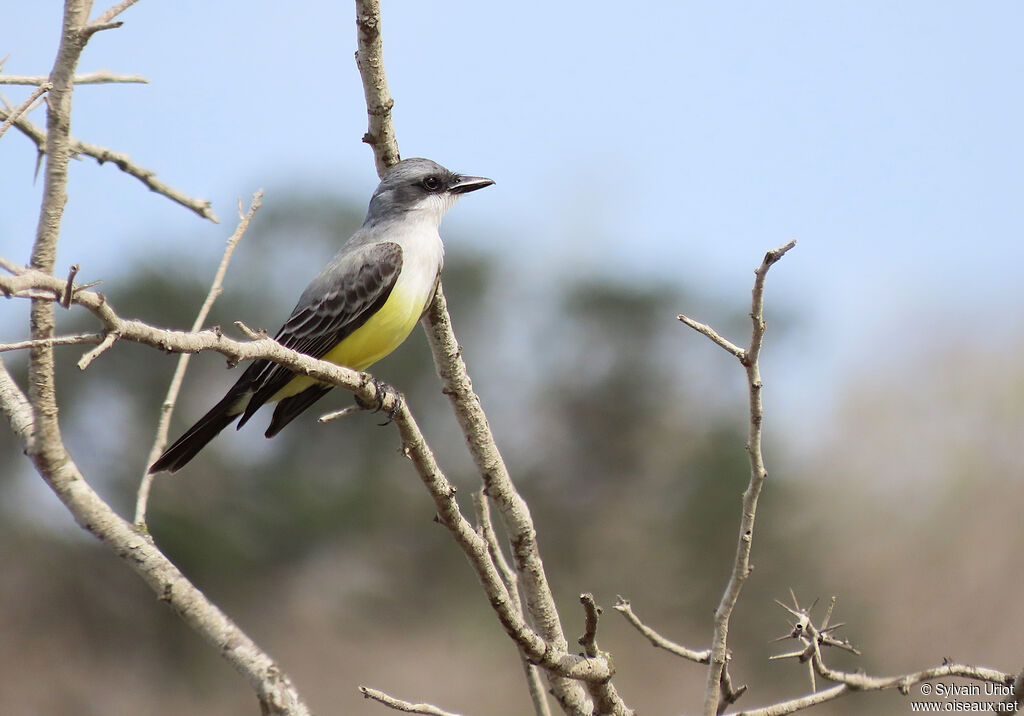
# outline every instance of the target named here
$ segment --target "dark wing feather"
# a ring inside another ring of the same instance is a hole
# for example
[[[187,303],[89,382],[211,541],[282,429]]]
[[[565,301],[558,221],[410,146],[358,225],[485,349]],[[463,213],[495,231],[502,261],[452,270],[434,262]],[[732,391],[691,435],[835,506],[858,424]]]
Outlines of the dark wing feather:
[[[383,242],[349,252],[327,268],[306,290],[290,316],[275,337],[282,345],[320,359],[346,337],[363,325],[388,299],[401,271],[402,263],[402,249],[397,243]],[[238,426],[242,426],[260,406],[272,397],[294,377],[294,373],[288,369],[268,361],[256,361],[247,371],[252,373],[253,396],[246,407]]]

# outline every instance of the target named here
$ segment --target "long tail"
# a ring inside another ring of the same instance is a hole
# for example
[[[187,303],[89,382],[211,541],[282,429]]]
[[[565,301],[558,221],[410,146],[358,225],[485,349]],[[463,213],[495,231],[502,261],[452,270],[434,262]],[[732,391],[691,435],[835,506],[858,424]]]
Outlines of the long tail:
[[[248,382],[241,379],[224,397],[177,440],[153,463],[148,472],[152,474],[163,471],[175,472],[185,465],[222,430],[236,420],[243,411],[251,393],[247,386]]]

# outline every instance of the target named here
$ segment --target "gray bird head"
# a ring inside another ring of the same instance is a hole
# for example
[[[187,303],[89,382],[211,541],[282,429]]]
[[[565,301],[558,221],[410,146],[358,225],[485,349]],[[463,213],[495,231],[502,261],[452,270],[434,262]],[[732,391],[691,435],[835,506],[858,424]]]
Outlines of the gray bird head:
[[[401,161],[388,170],[371,198],[366,219],[367,225],[384,220],[398,219],[413,212],[435,219],[438,224],[446,211],[452,207],[460,195],[494,184],[493,180],[482,177],[459,175],[428,159],[414,158]]]

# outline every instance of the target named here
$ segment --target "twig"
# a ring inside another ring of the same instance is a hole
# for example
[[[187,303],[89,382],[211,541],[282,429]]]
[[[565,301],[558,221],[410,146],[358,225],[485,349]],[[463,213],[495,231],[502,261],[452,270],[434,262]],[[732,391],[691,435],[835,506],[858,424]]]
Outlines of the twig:
[[[585,615],[585,627],[583,635],[578,639],[578,643],[582,646],[587,656],[591,657],[595,657],[599,655],[599,651],[596,643],[596,634],[601,610],[596,603],[593,594],[589,593],[584,593],[579,596],[580,601],[583,606]]]
[[[1014,683],[1014,675],[988,668],[952,663],[903,675],[888,677],[877,677],[831,670],[824,666],[818,657],[815,661],[815,667],[819,674],[839,683],[831,688],[767,706],[733,713],[728,716],[782,716],[830,701],[849,693],[860,692],[872,692],[896,689],[907,695],[911,686],[946,677],[957,677],[1010,686]]]
[[[321,415],[317,418],[317,422],[321,424],[331,422],[335,420],[364,411],[363,408],[357,405],[353,405],[340,409],[330,411]]]
[[[99,70],[90,73],[74,75],[72,82],[76,85],[82,85],[116,83],[141,83],[148,84],[150,80],[140,75],[115,74],[108,70]],[[41,85],[49,83],[49,76],[11,75],[0,75],[0,85]]]
[[[425,714],[431,716],[459,716],[459,714],[443,710],[434,705],[423,703],[412,703],[395,698],[381,691],[360,685],[359,690],[365,698],[376,701],[397,711],[416,714]]]
[[[123,0],[111,7],[99,16],[92,22],[95,24],[100,24],[108,22],[119,15],[138,1],[139,0]]]
[[[761,445],[763,410],[761,394],[762,388],[758,359],[762,344],[765,327],[763,316],[763,298],[765,278],[770,267],[797,243],[793,240],[779,248],[768,252],[756,272],[751,302],[751,318],[753,325],[749,348],[740,350],[710,329],[702,330],[701,325],[688,319],[684,321],[738,359],[746,371],[749,397],[749,426],[747,448],[750,466],[750,478],[742,500],[742,514],[736,552],[729,580],[715,612],[711,654],[704,696],[703,716],[717,716],[721,700],[721,685],[728,656],[727,639],[730,620],[744,583],[750,574],[751,568],[749,559],[758,499],[767,474],[765,469]]]
[[[587,689],[594,701],[594,713],[612,716],[633,716],[634,712],[625,705],[610,679],[602,682],[587,682]],[[579,598],[585,612],[585,627],[583,636],[579,638],[578,642],[584,649],[584,653],[591,658],[596,658],[602,654],[597,646],[596,637],[601,609],[597,604],[592,594],[584,592]]]
[[[77,365],[80,370],[86,370],[91,363],[100,355],[111,347],[119,337],[118,332],[111,331],[106,334],[100,344],[95,347],[82,356]]]
[[[66,284],[63,295],[60,302],[61,306],[66,309],[70,308],[74,287],[74,279],[77,275],[80,269],[80,265],[76,263],[70,267]]]
[[[744,350],[729,341],[720,335],[712,328],[709,325],[698,322],[680,313],[677,319],[698,332],[704,335],[721,347],[736,357],[742,360],[744,355]]]
[[[57,336],[36,340],[27,340],[4,344],[0,344],[0,352],[28,349],[39,346],[71,345],[90,344],[96,344],[103,340],[104,336],[102,333],[84,333],[75,335],[61,336]]]
[[[242,215],[241,200],[239,200],[239,222],[233,234],[227,240],[225,249],[207,295],[198,313],[191,330],[195,332],[201,329],[207,318],[214,302],[222,292],[223,281],[230,261],[237,245],[247,229],[255,213],[262,205],[263,189],[254,194],[248,212]],[[180,356],[162,405],[153,444],[146,462],[147,468],[159,457],[167,443],[170,421],[191,355],[183,352]],[[138,529],[146,529],[146,512],[154,475],[144,469],[137,495],[134,523]]]
[[[70,146],[72,153],[91,157],[101,164],[111,162],[122,171],[137,179],[153,192],[161,195],[185,207],[202,217],[216,223],[220,222],[212,210],[210,201],[190,197],[155,178],[155,172],[137,165],[126,155],[101,146],[83,142],[69,137]],[[13,120],[14,126],[35,142],[41,154],[47,153],[47,132],[23,117]],[[8,119],[11,115],[10,111],[0,107],[0,119]]]
[[[654,646],[665,650],[675,655],[696,663],[709,664],[711,651],[707,649],[697,651],[679,644],[664,637],[643,623],[633,612],[630,602],[620,596],[613,608],[624,616],[628,622],[642,634]]]
[[[77,34],[81,37],[83,41],[98,32],[119,28],[123,26],[123,21],[117,21],[105,22],[95,21],[77,28]]]
[[[29,111],[35,101],[48,91],[52,89],[53,85],[47,78],[43,82],[39,83],[39,87],[30,94],[30,95],[22,104],[10,111],[6,118],[0,126],[0,136],[2,136],[13,123],[23,114]]]
[[[386,170],[400,160],[391,114],[395,103],[389,92],[382,55],[380,0],[356,0],[357,46],[356,63],[361,75],[368,115],[368,130],[362,140],[373,148],[378,175],[382,176]]]

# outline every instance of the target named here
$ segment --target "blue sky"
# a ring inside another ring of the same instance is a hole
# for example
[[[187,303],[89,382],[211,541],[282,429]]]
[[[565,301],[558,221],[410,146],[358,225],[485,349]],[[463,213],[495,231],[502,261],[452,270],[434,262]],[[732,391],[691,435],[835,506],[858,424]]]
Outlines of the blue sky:
[[[887,369],[906,358],[900,346],[971,341],[994,351],[1022,330],[1024,235],[1020,26],[1024,25],[1024,6],[1010,2],[882,2],[661,3],[635,10],[618,3],[384,2],[383,32],[398,137],[404,156],[429,156],[458,171],[495,177],[499,185],[462,203],[445,222],[502,254],[510,270],[557,275],[595,271],[639,282],[659,280],[699,286],[742,309],[762,252],[795,237],[801,242],[771,276],[768,299],[802,315],[802,337],[785,352],[766,355],[767,375],[787,388],[779,398],[790,413],[814,416],[827,409],[833,379],[845,370]],[[360,199],[377,184],[369,150],[360,141],[367,120],[354,60],[354,11],[350,3],[142,2],[124,13],[125,27],[93,37],[80,67],[146,75],[152,84],[83,87],[76,92],[74,135],[124,152],[177,188],[212,200],[224,224],[215,227],[148,191],[112,167],[75,163],[60,265],[81,261],[88,277],[110,275],[123,253],[141,254],[155,237],[175,236],[183,251],[217,254],[234,221],[235,199],[264,186],[270,203],[289,186],[327,187]],[[35,149],[13,129],[0,140],[0,254],[25,261],[33,232],[41,187],[32,183]],[[8,74],[46,74],[60,36],[58,3],[26,3],[0,27],[0,52]],[[15,104],[28,94],[24,87],[0,88]],[[702,305],[678,307],[700,319]]]

